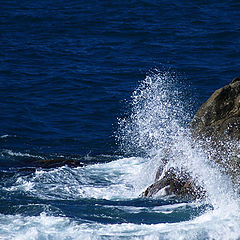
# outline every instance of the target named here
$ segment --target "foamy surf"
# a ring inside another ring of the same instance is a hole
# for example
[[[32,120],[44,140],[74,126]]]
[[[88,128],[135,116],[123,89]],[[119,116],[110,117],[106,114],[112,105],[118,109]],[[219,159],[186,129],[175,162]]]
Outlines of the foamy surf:
[[[233,239],[238,239],[240,228],[239,223],[240,219],[240,215],[228,215],[226,216],[222,213],[211,211],[193,220],[177,223],[165,223],[146,225],[148,224],[134,224],[130,223],[114,224],[82,223],[72,220],[66,217],[58,217],[48,216],[44,213],[36,217],[26,217],[18,215],[12,216],[0,215],[0,229],[1,239],[16,239],[20,240],[35,239],[98,239],[142,239],[151,240],[164,239],[175,240],[184,239],[188,240],[203,239],[224,239],[228,240]]]
[[[112,219],[125,215],[126,219],[130,222],[117,224],[102,224],[97,221],[93,222],[83,218],[75,220],[66,216],[62,213],[56,215],[50,210],[44,211],[38,216],[34,216],[30,217],[22,215],[0,215],[0,235],[5,239],[80,239],[99,239],[238,239],[240,236],[240,218],[238,206],[235,201],[230,202],[226,201],[225,207],[221,204],[215,208],[212,206],[204,207],[195,213],[196,209],[207,203],[201,202],[192,203],[184,202],[172,202],[165,198],[165,202],[157,202],[152,206],[142,202],[137,204],[129,204],[128,202],[137,198],[146,186],[144,175],[145,170],[150,162],[143,158],[133,158],[123,158],[112,162],[87,166],[83,168],[72,169],[67,167],[63,167],[52,170],[46,170],[40,169],[28,176],[21,176],[17,178],[15,184],[3,190],[14,193],[23,192],[29,196],[44,200],[72,200],[77,201],[83,199],[93,199],[112,201],[103,203],[96,202],[94,205],[96,209],[99,203],[104,210],[105,218]],[[153,223],[145,224],[146,220],[139,224],[130,223],[132,216],[144,218],[146,214],[158,217],[159,223]],[[177,220],[177,216],[184,215],[188,216],[186,221]],[[111,212],[118,211],[118,216],[107,212]],[[176,222],[171,223],[171,219]],[[160,196],[160,200],[164,198]]]
[[[192,139],[187,127],[189,119],[188,111],[184,107],[183,97],[184,89],[179,88],[176,77],[172,74],[158,72],[150,74],[133,94],[131,106],[132,110],[128,118],[120,119],[118,139],[123,150],[136,157],[123,157],[116,160],[116,156],[112,156],[112,161],[95,164],[90,164],[83,167],[71,168],[67,166],[49,169],[39,168],[29,171],[20,171],[16,168],[9,172],[2,171],[1,195],[5,208],[0,216],[0,236],[4,239],[163,239],[240,239],[240,216],[238,195],[228,176],[222,173],[221,169],[217,164],[213,163],[202,147]],[[176,196],[165,196],[164,191],[160,192],[152,198],[142,198],[141,194],[154,180],[159,166],[166,170],[171,167],[184,168],[206,191],[206,199],[190,202],[183,199],[179,200]],[[26,157],[41,158],[40,156],[8,150],[3,150],[2,155],[7,158],[16,157],[22,158]],[[19,205],[18,199],[25,199]]]
[[[60,167],[52,170],[42,169],[37,170],[33,173],[17,177],[14,183],[12,182],[10,187],[4,187],[4,190],[11,191],[23,191],[30,196],[35,196],[42,199],[72,199],[87,198],[106,199],[110,200],[117,199],[129,199],[138,197],[148,184],[152,181],[151,177],[147,182],[144,176],[146,173],[144,169],[147,163],[147,159],[131,157],[133,158],[124,158],[104,164],[99,164],[89,165],[85,167],[79,168]]]

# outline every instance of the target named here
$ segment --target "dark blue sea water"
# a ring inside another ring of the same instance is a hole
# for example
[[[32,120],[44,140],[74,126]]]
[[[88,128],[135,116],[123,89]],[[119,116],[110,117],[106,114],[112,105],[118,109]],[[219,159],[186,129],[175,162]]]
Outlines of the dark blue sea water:
[[[139,195],[153,181],[160,154],[167,145],[167,139],[180,128],[185,128],[197,109],[211,94],[215,89],[227,84],[235,77],[240,75],[240,2],[236,0],[224,1],[149,1],[145,0],[115,1],[85,1],[69,0],[16,1],[2,0],[0,14],[0,201],[0,239],[239,239],[240,233],[238,203],[230,199],[227,209],[235,210],[226,216],[221,205],[215,204],[231,194],[223,191],[211,193],[210,202],[204,203],[188,202],[173,198],[142,199]],[[45,164],[45,160],[71,160],[83,163],[85,167],[76,167]],[[214,176],[215,170],[209,170],[209,175],[202,173],[204,180]],[[191,150],[191,156],[195,156],[199,165],[203,162],[195,151]],[[189,150],[186,145],[183,149],[189,157]],[[179,141],[179,146],[184,146],[183,142]],[[169,119],[163,122],[158,119]]]

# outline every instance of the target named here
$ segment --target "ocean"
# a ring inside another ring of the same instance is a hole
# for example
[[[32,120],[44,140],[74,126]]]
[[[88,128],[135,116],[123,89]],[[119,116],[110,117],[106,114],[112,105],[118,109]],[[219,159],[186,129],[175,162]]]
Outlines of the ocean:
[[[240,74],[240,2],[236,0],[222,1],[170,1],[160,0],[98,1],[88,0],[16,1],[2,0],[0,14],[0,178],[0,239],[42,239],[81,239],[143,239],[147,240],[168,239],[240,239],[240,224],[239,197],[229,178],[221,173],[219,167],[211,162],[200,145],[194,145],[188,132],[188,125],[197,110],[217,88],[224,86]],[[173,153],[173,165],[188,169],[204,186],[208,195],[207,199],[194,201],[159,194],[152,198],[144,198],[140,195],[154,180],[157,169],[162,163],[164,153],[170,149]],[[71,167],[64,163],[75,162]],[[49,160],[56,161],[51,166]]]

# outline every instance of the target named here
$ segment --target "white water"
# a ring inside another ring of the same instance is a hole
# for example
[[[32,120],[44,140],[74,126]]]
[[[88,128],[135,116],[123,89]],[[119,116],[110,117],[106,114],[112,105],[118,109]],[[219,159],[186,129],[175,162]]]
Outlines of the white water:
[[[222,239],[226,240],[231,239],[239,239],[240,235],[240,229],[239,222],[240,218],[239,214],[232,214],[232,210],[226,207],[225,211],[211,211],[190,221],[175,223],[169,223],[153,224],[149,225],[145,224],[135,224],[129,223],[117,224],[113,224],[85,223],[81,224],[66,217],[59,217],[47,216],[44,213],[37,217],[26,217],[18,215],[11,216],[9,215],[0,215],[0,229],[1,239],[17,239],[21,240],[40,239],[121,239],[177,239],[175,240],[184,239]]]
[[[23,157],[30,157],[35,158],[44,159],[44,158],[38,155],[32,155],[28,153],[15,152],[11,150],[6,150],[8,149],[4,150],[1,154],[3,154],[1,155],[6,154],[10,156]],[[6,136],[8,136],[7,134]]]
[[[132,112],[129,119],[122,119],[120,123],[121,127],[120,136],[122,140],[122,145],[128,152],[135,151],[141,153],[144,157],[123,158],[109,163],[90,165],[85,167],[72,169],[67,167],[63,167],[52,170],[39,170],[29,175],[19,176],[11,186],[6,186],[4,190],[10,193],[21,191],[28,195],[42,199],[76,199],[89,198],[115,200],[113,201],[136,199],[142,191],[154,181],[156,171],[159,166],[164,164],[166,153],[170,160],[167,167],[184,167],[206,189],[208,197],[206,201],[214,208],[191,220],[173,223],[143,224],[124,223],[120,224],[81,223],[65,216],[53,217],[43,213],[39,216],[30,217],[18,215],[0,215],[0,233],[1,239],[148,239],[240,239],[240,220],[239,201],[229,178],[221,173],[219,167],[210,160],[208,155],[196,144],[192,140],[186,129],[185,124],[189,119],[180,100],[184,90],[175,87],[174,76],[164,73],[156,73],[147,77],[133,95]],[[182,205],[177,204],[155,207],[150,211],[168,214],[179,208],[203,203],[187,203]],[[143,208],[137,207],[117,206],[130,213],[139,211]]]
[[[154,172],[160,165],[164,165],[167,157],[169,166],[184,168],[191,173],[193,177],[197,179],[207,190],[211,203],[214,204],[219,201],[213,199],[221,193],[225,196],[229,195],[234,198],[236,197],[230,180],[220,172],[220,167],[215,164],[210,158],[208,154],[192,138],[187,127],[188,122],[191,120],[189,112],[191,108],[183,96],[186,91],[182,83],[178,81],[177,77],[167,72],[156,72],[148,76],[133,94],[132,107],[132,112],[129,119],[124,119],[120,120],[120,137],[124,149],[128,150],[129,148],[139,150],[149,157],[149,168]],[[221,199],[223,195],[218,198]],[[149,175],[153,174],[149,172]]]
[[[11,192],[18,191],[22,191],[32,196],[36,196],[41,199],[72,199],[89,198],[104,199],[111,200],[136,198],[152,181],[151,177],[147,182],[144,171],[147,161],[141,158],[133,158],[124,158],[104,164],[97,164],[91,165],[81,168],[76,168],[62,167],[51,170],[38,170],[30,175],[23,176],[19,176],[11,186],[3,188],[6,190]],[[144,178],[140,178],[141,175]]]
[[[224,194],[221,189],[214,189],[215,194],[220,194],[213,198],[219,200],[217,207],[192,220],[178,223],[142,224],[125,223],[121,224],[81,223],[63,216],[59,217],[49,216],[43,213],[39,216],[30,217],[18,215],[0,215],[0,233],[1,239],[90,239],[178,239],[236,239],[240,238],[240,216],[238,206],[235,200]],[[53,170],[40,170],[28,177],[19,177],[16,181],[15,186],[5,189],[11,192],[18,191],[22,191],[29,195],[44,199],[73,199],[90,198],[116,200],[124,200],[136,198],[151,181],[153,177],[145,178],[149,173],[145,172],[148,162],[142,158],[124,158],[105,164],[98,164],[81,168],[72,169],[64,167]],[[171,214],[172,211],[187,206],[191,206],[191,202],[155,207],[150,211],[162,213]],[[117,206],[130,213],[142,211],[142,207]],[[194,205],[199,203],[192,203]]]

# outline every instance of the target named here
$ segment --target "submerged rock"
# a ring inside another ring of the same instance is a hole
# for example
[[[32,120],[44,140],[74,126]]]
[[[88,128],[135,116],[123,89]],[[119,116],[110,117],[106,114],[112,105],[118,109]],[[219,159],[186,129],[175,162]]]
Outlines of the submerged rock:
[[[208,154],[212,160],[223,167],[225,173],[230,175],[234,183],[240,185],[240,163],[238,146],[240,139],[240,77],[236,77],[230,84],[215,91],[211,96],[198,110],[190,124],[190,128],[194,142],[198,142]],[[197,199],[205,197],[206,193],[203,187],[197,185],[194,179],[192,179],[186,171],[177,169],[169,169],[164,174],[162,166],[157,172],[155,182],[151,185],[143,192],[142,196],[147,197],[152,197],[161,192],[168,195],[174,194],[178,196]]]
[[[74,159],[58,158],[54,158],[56,159],[47,159],[39,160],[35,161],[35,163],[38,167],[49,168],[54,168],[63,166],[76,167],[83,167],[84,165],[84,164]]]

